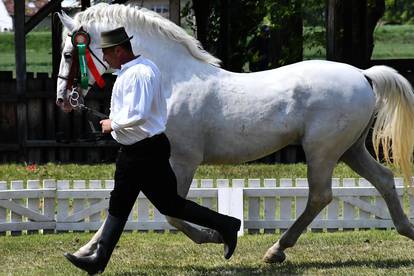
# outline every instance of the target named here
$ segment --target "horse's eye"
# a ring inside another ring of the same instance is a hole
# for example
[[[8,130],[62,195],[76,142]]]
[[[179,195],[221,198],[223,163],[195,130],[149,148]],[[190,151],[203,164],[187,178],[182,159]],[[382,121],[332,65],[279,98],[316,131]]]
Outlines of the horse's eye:
[[[67,52],[68,53],[64,53],[64,58],[67,59],[71,59],[72,56],[71,53]]]

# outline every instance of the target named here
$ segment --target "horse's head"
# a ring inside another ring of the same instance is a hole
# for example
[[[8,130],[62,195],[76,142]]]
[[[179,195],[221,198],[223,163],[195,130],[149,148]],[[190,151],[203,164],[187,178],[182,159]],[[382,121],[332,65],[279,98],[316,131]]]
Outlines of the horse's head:
[[[100,39],[99,35],[95,35],[82,27],[77,27],[74,20],[63,12],[58,16],[67,30],[65,30],[65,40],[63,48],[58,77],[57,82],[57,98],[56,102],[65,112],[69,112],[74,108],[78,108],[80,104],[83,104],[83,99],[96,81],[99,87],[103,87],[104,82],[101,76],[106,71],[108,66],[103,60],[103,56],[102,51],[99,47],[100,43]]]

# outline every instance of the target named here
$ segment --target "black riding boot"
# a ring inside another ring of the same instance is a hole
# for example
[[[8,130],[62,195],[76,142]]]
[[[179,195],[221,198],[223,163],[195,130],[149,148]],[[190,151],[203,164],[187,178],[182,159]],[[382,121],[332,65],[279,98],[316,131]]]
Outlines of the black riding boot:
[[[104,224],[101,235],[98,242],[96,251],[92,255],[81,257],[77,257],[74,255],[69,253],[65,253],[64,256],[73,264],[77,267],[88,272],[91,275],[104,272],[104,271],[114,249],[122,233],[127,219],[121,219],[114,217],[109,214]]]
[[[191,201],[187,200],[185,206],[183,210],[181,219],[182,219],[195,224],[213,229],[219,232],[222,237],[224,245],[224,256],[227,260],[231,257],[237,245],[237,233],[239,230],[241,225],[241,221],[239,219],[221,214],[213,211],[205,207],[199,205]]]

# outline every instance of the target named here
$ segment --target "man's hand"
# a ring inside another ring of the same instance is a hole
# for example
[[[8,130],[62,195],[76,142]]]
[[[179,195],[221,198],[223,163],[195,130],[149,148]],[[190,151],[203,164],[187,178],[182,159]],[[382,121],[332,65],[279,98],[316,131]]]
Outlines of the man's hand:
[[[100,122],[102,129],[102,133],[111,133],[112,130],[111,125],[111,120],[109,119],[104,119],[106,120],[101,120]]]

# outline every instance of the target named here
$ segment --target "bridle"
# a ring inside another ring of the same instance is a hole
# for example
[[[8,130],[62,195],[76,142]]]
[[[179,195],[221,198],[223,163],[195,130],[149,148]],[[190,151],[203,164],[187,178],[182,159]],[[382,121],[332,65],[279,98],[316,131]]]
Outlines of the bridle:
[[[68,76],[63,76],[59,75],[56,77],[67,81],[66,91],[71,91],[68,97],[69,102],[73,109],[79,108],[91,112],[98,117],[107,118],[105,114],[90,109],[80,102],[80,94],[78,90],[79,88],[86,89],[93,86],[89,83],[88,74],[88,69],[94,78],[98,86],[102,89],[105,85],[105,81],[99,73],[93,60],[92,56],[105,68],[105,72],[108,69],[104,62],[98,58],[89,46],[91,41],[90,35],[81,27],[80,29],[71,34],[69,33],[73,47],[71,54],[71,64]]]

